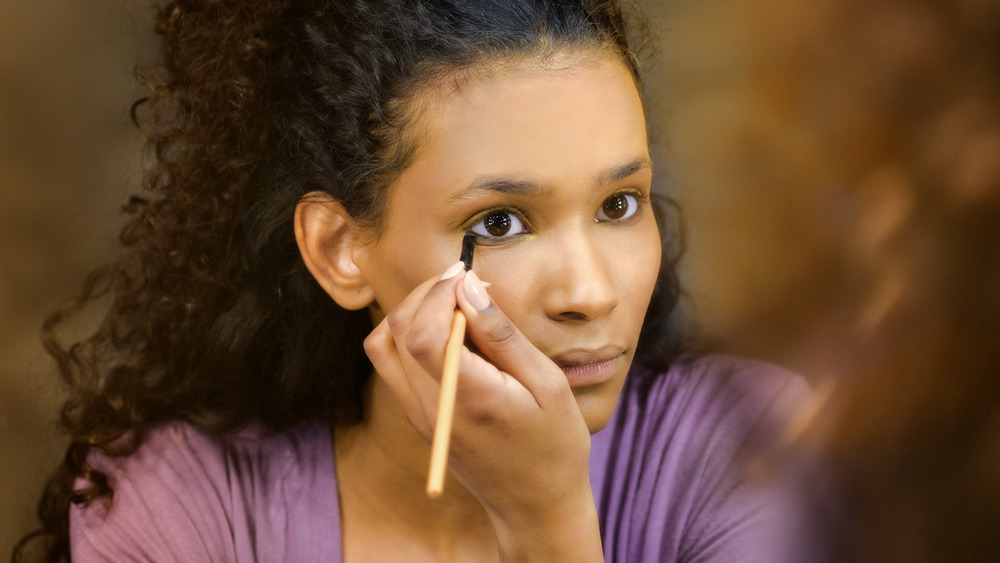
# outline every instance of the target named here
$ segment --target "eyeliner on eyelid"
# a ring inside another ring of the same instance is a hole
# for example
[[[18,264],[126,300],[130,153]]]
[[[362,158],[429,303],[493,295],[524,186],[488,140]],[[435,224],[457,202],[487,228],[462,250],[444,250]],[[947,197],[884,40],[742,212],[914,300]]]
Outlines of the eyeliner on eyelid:
[[[487,245],[493,243],[498,244],[516,236],[530,233],[534,230],[527,218],[527,214],[515,206],[508,204],[500,204],[477,212],[470,218],[455,224],[455,229],[472,233],[478,241]],[[601,200],[601,206],[607,203],[609,199],[622,196],[626,196],[632,199],[637,207],[651,202],[651,189],[631,186],[619,189],[609,194]],[[517,232],[506,232],[502,234],[492,234],[477,232],[487,218],[492,215],[509,215],[508,225],[515,223],[518,227]],[[600,222],[615,222],[626,223],[634,218],[639,209],[635,208],[630,211],[626,217],[608,219]]]

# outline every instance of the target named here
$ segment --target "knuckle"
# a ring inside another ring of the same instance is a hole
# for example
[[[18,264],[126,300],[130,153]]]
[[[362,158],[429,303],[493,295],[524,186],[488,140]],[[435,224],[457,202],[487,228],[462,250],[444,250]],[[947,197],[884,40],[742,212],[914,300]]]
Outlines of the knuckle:
[[[405,345],[407,350],[411,356],[418,360],[424,359],[433,356],[437,346],[435,340],[431,331],[426,328],[418,327],[408,332],[405,339]]]
[[[493,401],[485,400],[487,401],[478,401],[467,406],[464,413],[464,416],[468,424],[481,427],[486,426],[494,426],[501,420]]]
[[[382,357],[382,347],[380,342],[381,336],[373,332],[366,337],[363,342],[363,348],[367,356],[374,362]]]
[[[398,308],[388,313],[387,317],[386,315],[385,322],[390,333],[396,335],[404,333],[405,327],[405,322]]]
[[[477,393],[473,396],[467,392],[461,399],[462,416],[469,425],[476,426],[495,426],[504,422],[509,414],[510,408],[505,393],[494,392],[496,393]]]
[[[516,341],[517,330],[511,321],[505,317],[498,319],[487,328],[485,332],[485,338],[492,346],[500,348],[512,347]]]

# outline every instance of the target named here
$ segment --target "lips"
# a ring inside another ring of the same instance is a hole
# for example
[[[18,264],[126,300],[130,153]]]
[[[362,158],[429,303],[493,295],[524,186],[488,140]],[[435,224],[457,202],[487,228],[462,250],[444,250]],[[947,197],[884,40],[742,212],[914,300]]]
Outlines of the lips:
[[[611,345],[599,348],[591,349],[577,349],[561,353],[551,357],[554,362],[562,368],[572,387],[602,383],[613,377],[619,370],[621,364],[625,359],[625,349]]]

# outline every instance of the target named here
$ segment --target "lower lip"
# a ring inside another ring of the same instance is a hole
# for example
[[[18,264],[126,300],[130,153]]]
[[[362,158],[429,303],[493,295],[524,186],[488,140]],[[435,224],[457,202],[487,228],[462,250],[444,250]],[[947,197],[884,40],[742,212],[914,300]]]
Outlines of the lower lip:
[[[618,363],[623,356],[619,355],[607,360],[594,363],[575,366],[563,366],[562,369],[565,373],[571,387],[576,387],[599,384],[607,381],[613,377],[617,371]]]

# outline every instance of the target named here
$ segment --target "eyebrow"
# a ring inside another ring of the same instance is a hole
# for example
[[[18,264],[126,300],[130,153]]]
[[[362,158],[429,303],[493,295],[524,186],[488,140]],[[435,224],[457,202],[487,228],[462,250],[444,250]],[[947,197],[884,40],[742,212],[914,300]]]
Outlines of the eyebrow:
[[[451,201],[472,198],[476,193],[484,190],[509,195],[527,195],[542,196],[548,194],[552,190],[544,188],[535,182],[527,180],[521,180],[505,177],[485,178],[477,179],[452,196]]]
[[[625,164],[612,167],[598,174],[595,178],[595,185],[602,186],[618,182],[640,171],[648,169],[652,170],[652,163],[650,159],[645,157],[639,157]]]
[[[451,201],[466,199],[483,190],[509,195],[528,196],[545,196],[553,191],[533,181],[506,177],[489,177],[476,179],[451,197]],[[625,164],[613,166],[595,175],[594,186],[602,186],[618,182],[644,169],[652,169],[652,163],[650,159],[645,157],[639,157]]]

